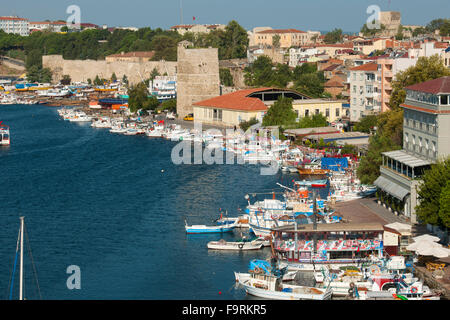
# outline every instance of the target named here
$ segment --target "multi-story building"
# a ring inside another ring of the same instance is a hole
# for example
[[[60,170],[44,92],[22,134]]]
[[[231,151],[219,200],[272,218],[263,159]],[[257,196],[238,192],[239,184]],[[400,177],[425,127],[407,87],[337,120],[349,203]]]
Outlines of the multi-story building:
[[[415,208],[418,203],[417,189],[420,184],[422,174],[434,163],[439,159],[450,156],[450,76],[447,76],[406,87],[406,96],[405,103],[400,106],[404,108],[403,135],[403,149],[382,153],[383,160],[380,169],[380,176],[374,183],[386,196],[392,199],[391,203],[396,204],[394,210],[410,218],[412,223],[416,223]]]
[[[4,17],[0,17],[0,30],[2,30],[7,33],[11,33],[18,34],[22,36],[28,36],[29,34],[29,23],[27,19],[16,17],[18,16],[2,16]]]
[[[370,62],[350,69],[349,73],[350,93],[350,121],[352,122],[359,121],[361,117],[380,112],[381,101],[380,103],[379,84],[380,72],[377,63]]]
[[[225,30],[226,25],[220,24],[185,24],[181,25],[176,25],[171,27],[171,30],[178,32],[181,36],[188,32],[197,33],[208,33],[212,31],[213,30]]]
[[[66,22],[62,21],[52,21],[54,22],[48,21],[43,21],[39,22],[29,22],[29,28],[30,32],[37,31],[61,32],[62,27],[66,26],[67,24]]]
[[[253,32],[253,39],[252,44],[257,45],[263,46],[270,47],[274,46],[273,40],[277,35],[279,38],[279,47],[282,48],[298,47],[312,42],[312,38],[320,35],[320,32],[309,31],[307,32],[295,29],[270,29],[272,28],[259,31]]]

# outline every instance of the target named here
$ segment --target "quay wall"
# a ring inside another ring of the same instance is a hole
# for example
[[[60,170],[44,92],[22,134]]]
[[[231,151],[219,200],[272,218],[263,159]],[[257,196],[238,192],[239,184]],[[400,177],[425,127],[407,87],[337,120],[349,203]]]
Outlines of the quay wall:
[[[97,75],[101,78],[109,79],[114,72],[119,80],[126,74],[130,84],[135,84],[141,81],[149,78],[150,74],[155,67],[161,75],[165,73],[170,76],[176,76],[177,62],[167,61],[152,61],[138,62],[116,61],[112,62],[104,60],[66,60],[60,55],[47,55],[42,57],[43,67],[51,70],[53,74],[53,82],[57,83],[62,79],[63,75],[69,75],[73,82],[85,82],[89,79],[94,80]]]

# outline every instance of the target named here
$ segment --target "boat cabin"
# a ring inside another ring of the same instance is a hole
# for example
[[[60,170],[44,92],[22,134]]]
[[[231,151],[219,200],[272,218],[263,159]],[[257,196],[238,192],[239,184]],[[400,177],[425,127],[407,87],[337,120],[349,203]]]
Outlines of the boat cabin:
[[[341,223],[337,224],[317,224],[315,228],[313,224],[295,226],[291,225],[283,226],[273,229],[274,240],[272,244],[272,251],[275,257],[279,260],[300,263],[359,263],[366,260],[370,257],[379,259],[383,257],[383,225],[376,223],[367,223],[363,224],[349,223]]]

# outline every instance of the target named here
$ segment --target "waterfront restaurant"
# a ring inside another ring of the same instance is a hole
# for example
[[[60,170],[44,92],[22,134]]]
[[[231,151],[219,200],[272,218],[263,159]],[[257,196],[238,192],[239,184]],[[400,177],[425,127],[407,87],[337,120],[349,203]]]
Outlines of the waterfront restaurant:
[[[318,223],[315,229],[313,224],[293,226],[291,225],[283,226],[273,229],[274,240],[271,245],[273,256],[282,261],[286,261],[304,266],[300,267],[309,270],[313,264],[356,265],[366,260],[370,255],[380,258],[383,256],[383,240],[385,229],[381,223],[338,223],[332,224]],[[316,236],[316,247],[314,250],[314,236]]]

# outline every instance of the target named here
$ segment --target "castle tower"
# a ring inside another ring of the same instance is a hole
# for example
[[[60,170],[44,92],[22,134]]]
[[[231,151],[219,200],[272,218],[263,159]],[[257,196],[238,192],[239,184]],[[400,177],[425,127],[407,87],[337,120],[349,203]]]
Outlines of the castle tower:
[[[193,44],[187,41],[181,41],[178,46],[177,83],[177,114],[181,117],[193,112],[192,104],[196,102],[219,96],[220,92],[219,65],[217,48],[198,49],[188,49],[188,46]]]

